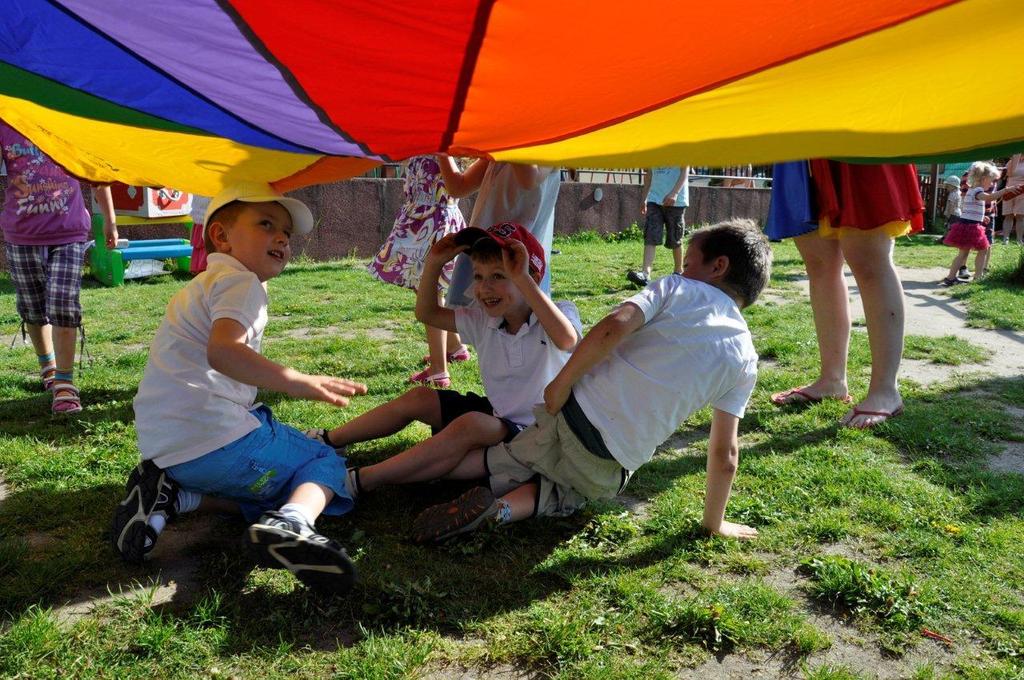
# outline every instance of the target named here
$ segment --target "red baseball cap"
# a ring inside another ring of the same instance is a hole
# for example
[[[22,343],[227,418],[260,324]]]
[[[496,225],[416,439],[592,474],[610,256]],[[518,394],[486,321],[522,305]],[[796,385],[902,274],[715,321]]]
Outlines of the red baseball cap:
[[[503,247],[510,241],[520,241],[527,249],[529,269],[540,277],[544,276],[546,266],[544,249],[538,240],[523,226],[512,222],[503,222],[495,225],[486,230],[476,227],[468,227],[455,234],[455,244],[470,246],[467,252],[471,252],[475,244],[482,239],[491,239]]]

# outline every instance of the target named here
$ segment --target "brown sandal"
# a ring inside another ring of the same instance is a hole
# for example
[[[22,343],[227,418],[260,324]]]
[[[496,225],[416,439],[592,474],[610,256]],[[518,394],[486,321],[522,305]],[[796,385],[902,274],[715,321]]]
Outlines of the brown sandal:
[[[475,487],[452,501],[428,507],[415,518],[412,529],[412,538],[415,543],[439,542],[456,535],[474,530],[483,522],[498,515],[499,502],[487,487]]]
[[[847,404],[852,402],[853,398],[849,393],[841,397],[820,397],[809,394],[803,387],[795,387],[790,389],[780,392],[771,395],[770,399],[772,403],[778,406],[795,405],[816,404],[821,402],[825,399],[835,399]]]
[[[880,425],[888,421],[889,419],[897,417],[905,411],[902,405],[891,411],[877,411],[860,409],[856,407],[852,408],[853,417],[862,416],[874,416],[881,417],[881,420],[869,426],[859,427],[853,426],[848,423],[844,423],[844,426],[853,429],[870,429]]]

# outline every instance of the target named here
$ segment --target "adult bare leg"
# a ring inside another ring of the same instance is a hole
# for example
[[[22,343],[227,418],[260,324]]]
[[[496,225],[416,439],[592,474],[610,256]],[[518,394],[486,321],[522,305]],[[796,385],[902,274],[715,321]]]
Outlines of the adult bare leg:
[[[897,383],[897,376],[902,356],[904,333],[904,302],[902,285],[892,260],[893,240],[880,229],[861,234],[856,234],[839,240],[845,259],[849,264],[859,287],[864,308],[872,361],[870,382],[867,395],[856,406],[857,410],[891,414],[903,406]],[[857,415],[852,408],[842,420],[843,424],[858,428],[869,428],[885,420],[885,415]],[[957,269],[952,269],[954,277]]]
[[[1002,228],[1000,235],[1004,244],[1007,244],[1010,236],[1013,233],[1016,215],[1009,214],[1004,216]]]
[[[801,391],[814,398],[836,397],[842,398],[848,395],[846,372],[850,327],[850,317],[847,285],[843,273],[843,255],[838,241],[820,238],[815,232],[793,239],[808,271],[810,297],[819,349],[820,373],[815,381],[803,387]]]

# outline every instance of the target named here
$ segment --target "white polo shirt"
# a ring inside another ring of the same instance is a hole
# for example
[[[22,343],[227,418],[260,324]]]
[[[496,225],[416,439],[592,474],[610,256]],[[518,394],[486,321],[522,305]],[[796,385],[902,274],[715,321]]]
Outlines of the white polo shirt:
[[[249,413],[254,404],[258,388],[234,380],[214,370],[207,361],[207,347],[214,320],[225,318],[233,319],[247,329],[245,344],[259,353],[263,331],[267,322],[267,291],[255,275],[229,254],[209,254],[207,269],[174,295],[168,304],[165,316],[153,340],[144,374],[134,401],[138,445],[143,459],[153,460],[161,468],[193,460],[238,439],[259,427],[259,421]]]
[[[651,459],[655,449],[667,439],[687,417],[707,404],[741,418],[756,382],[757,357],[747,325],[734,301],[716,287],[674,274],[652,282],[642,291],[624,302],[635,304],[644,314],[645,324],[623,340],[608,358],[593,367],[572,389],[584,414],[599,431],[609,451],[625,469],[636,470]]]
[[[534,424],[533,407],[543,402],[543,391],[569,359],[571,352],[560,350],[555,346],[533,313],[514,335],[507,332],[504,319],[490,317],[481,309],[476,306],[455,308],[456,327],[463,340],[476,348],[481,376],[486,395],[493,407],[495,416],[526,426]],[[562,301],[554,304],[566,316],[580,337],[582,333],[578,310],[572,302]]]

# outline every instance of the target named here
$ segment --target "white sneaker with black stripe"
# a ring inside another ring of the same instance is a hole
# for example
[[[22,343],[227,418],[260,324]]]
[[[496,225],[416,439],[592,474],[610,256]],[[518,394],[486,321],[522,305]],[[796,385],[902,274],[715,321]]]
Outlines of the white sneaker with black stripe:
[[[159,533],[148,523],[154,514],[162,513],[167,520],[173,520],[177,515],[175,504],[179,488],[177,483],[151,461],[141,461],[131,473],[126,484],[126,496],[115,509],[111,532],[111,540],[114,547],[124,560],[131,563],[142,563],[155,544]]]
[[[306,585],[316,590],[340,594],[349,591],[356,580],[356,567],[340,544],[318,533],[309,525],[291,518],[277,511],[268,511],[247,529],[247,541],[262,565],[287,569]]]

